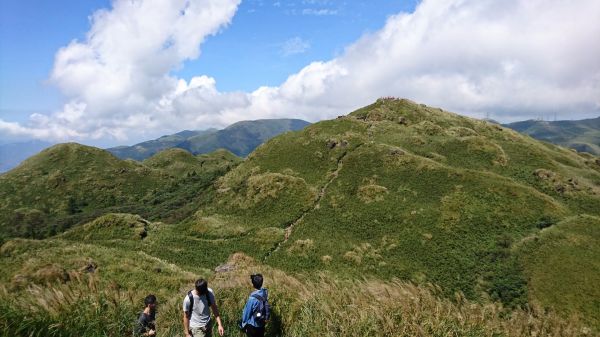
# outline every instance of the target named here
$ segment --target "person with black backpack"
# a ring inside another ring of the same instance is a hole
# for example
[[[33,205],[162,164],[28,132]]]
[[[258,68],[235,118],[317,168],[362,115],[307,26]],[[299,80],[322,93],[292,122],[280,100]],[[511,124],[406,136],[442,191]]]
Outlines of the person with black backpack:
[[[184,333],[185,337],[212,337],[212,322],[210,314],[211,308],[218,325],[218,332],[220,336],[224,336],[224,330],[216,303],[214,293],[212,289],[208,288],[207,281],[201,278],[195,282],[195,289],[189,291],[185,297],[183,303],[183,317]]]
[[[240,324],[240,329],[250,337],[264,337],[266,323],[270,318],[270,306],[268,302],[268,289],[262,288],[263,282],[263,276],[260,274],[252,274],[250,277],[253,286],[256,290],[251,293],[247,301],[242,314],[242,318]]]

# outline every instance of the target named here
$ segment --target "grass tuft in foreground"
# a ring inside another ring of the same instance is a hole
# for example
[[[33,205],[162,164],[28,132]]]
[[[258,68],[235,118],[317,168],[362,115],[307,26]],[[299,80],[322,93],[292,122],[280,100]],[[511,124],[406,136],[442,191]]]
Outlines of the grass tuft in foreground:
[[[552,313],[537,309],[506,311],[497,303],[482,304],[469,301],[458,292],[454,299],[442,298],[440,289],[432,285],[420,286],[399,281],[357,280],[341,280],[326,274],[293,277],[281,271],[257,264],[253,259],[241,254],[234,254],[227,263],[230,271],[214,274],[208,285],[215,290],[226,329],[226,336],[238,336],[236,325],[246,299],[250,291],[248,274],[259,270],[264,274],[273,309],[272,320],[268,327],[267,336],[507,336],[591,336],[591,330],[583,326],[575,316],[566,321]],[[141,307],[141,295],[108,286],[101,290],[95,278],[86,278],[66,284],[46,287],[32,286],[21,296],[12,296],[4,289],[0,289],[0,333],[5,336],[127,336]],[[158,320],[159,336],[181,336],[181,301],[187,289],[183,284],[180,291],[160,298]]]

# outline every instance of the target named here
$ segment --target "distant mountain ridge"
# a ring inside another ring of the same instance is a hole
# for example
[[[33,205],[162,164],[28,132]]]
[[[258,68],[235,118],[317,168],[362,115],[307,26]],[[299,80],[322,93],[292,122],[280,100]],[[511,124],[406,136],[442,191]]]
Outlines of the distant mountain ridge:
[[[216,129],[206,129],[208,130],[196,131],[185,130],[171,135],[166,135],[154,140],[145,141],[131,146],[120,146],[107,149],[110,152],[121,159],[132,159],[140,161],[144,160],[161,151],[168,149],[177,147],[177,145],[189,138],[195,136],[199,136],[205,134],[210,134],[219,131]]]
[[[121,159],[131,159],[142,161],[163,150],[173,148],[178,148],[186,150],[195,155],[209,153],[221,148],[226,149],[238,156],[245,157],[257,147],[266,141],[284,132],[300,130],[311,123],[298,119],[265,119],[252,121],[243,121],[235,123],[222,130],[212,129],[200,131],[184,131],[171,135],[167,135],[154,140],[144,142],[131,146],[122,146],[106,149]]]
[[[516,122],[502,125],[514,130],[528,135],[536,139],[567,147],[572,148],[580,152],[587,152],[596,155],[600,155],[600,117],[581,120],[549,121],[531,120]]]

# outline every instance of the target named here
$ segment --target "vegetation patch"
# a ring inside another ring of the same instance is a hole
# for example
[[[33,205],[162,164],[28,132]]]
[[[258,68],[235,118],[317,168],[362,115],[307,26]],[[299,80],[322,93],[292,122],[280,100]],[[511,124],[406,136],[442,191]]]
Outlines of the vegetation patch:
[[[84,225],[79,229],[73,230],[65,234],[65,237],[73,239],[80,238],[87,241],[106,240],[142,240],[146,238],[153,225],[148,221],[138,215],[126,214],[106,214]]]
[[[389,192],[386,187],[375,184],[373,180],[366,183],[358,188],[357,195],[360,200],[367,204],[374,202],[382,201]]]
[[[218,215],[211,215],[213,216],[197,217],[194,221],[189,224],[189,233],[193,235],[206,235],[211,237],[224,238],[238,236],[245,234],[248,229],[233,220],[232,218]]]
[[[581,314],[587,323],[597,331],[600,331],[600,319],[598,315],[600,311],[600,290],[597,285],[600,284],[600,235],[600,218],[591,216],[577,216],[561,221],[556,225],[545,229],[530,240],[526,240],[517,247],[519,259],[523,264],[529,283],[532,302],[545,307],[551,307],[567,316]]]
[[[292,244],[290,246],[287,250],[288,254],[291,254],[299,256],[307,257],[309,253],[310,253],[315,249],[315,245],[313,240],[311,239],[306,239],[304,240],[297,240]]]
[[[477,132],[471,128],[458,126],[453,126],[455,127],[451,127],[445,132],[449,135],[455,137],[464,137],[477,136]]]
[[[259,174],[248,177],[247,186],[246,200],[252,204],[257,204],[267,199],[276,199],[282,191],[299,190],[306,189],[306,184],[303,179],[288,175],[277,173],[267,173],[263,174]]]
[[[273,227],[265,227],[267,228],[262,228],[256,231],[256,232],[251,239],[254,242],[262,244],[266,244],[283,241],[284,237],[285,230],[281,228]]]

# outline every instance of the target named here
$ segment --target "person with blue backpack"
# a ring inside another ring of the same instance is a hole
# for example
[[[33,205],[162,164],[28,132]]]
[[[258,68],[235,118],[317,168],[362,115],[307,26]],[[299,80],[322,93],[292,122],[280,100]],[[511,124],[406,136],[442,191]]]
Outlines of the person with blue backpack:
[[[270,317],[270,306],[268,302],[268,290],[262,287],[263,283],[263,276],[260,274],[252,274],[250,277],[253,286],[256,290],[251,293],[244,308],[240,325],[241,330],[249,337],[264,337],[265,331],[265,326]]]

